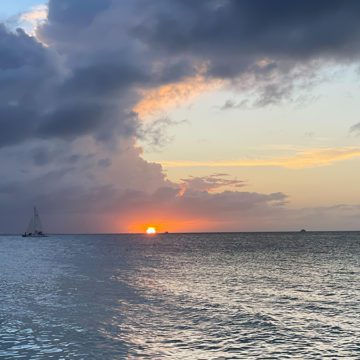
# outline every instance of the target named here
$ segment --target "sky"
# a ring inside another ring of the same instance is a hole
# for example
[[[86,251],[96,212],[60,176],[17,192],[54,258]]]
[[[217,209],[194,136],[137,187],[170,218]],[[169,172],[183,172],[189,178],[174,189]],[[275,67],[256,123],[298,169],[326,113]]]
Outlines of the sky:
[[[90,233],[143,232],[150,226],[169,232],[215,231],[356,230],[360,230],[360,121],[359,117],[360,3],[356,0],[270,0],[157,0],[52,0],[48,2],[31,0],[3,0],[0,5],[0,222],[0,233],[18,233],[25,230],[33,204],[38,207],[46,231],[61,233]]]

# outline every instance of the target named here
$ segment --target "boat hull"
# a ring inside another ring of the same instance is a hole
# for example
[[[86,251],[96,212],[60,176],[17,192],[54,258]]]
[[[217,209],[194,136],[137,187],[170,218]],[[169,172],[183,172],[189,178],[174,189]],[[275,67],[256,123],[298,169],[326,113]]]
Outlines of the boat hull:
[[[37,238],[47,237],[47,235],[32,235],[22,234],[22,237],[26,237]]]

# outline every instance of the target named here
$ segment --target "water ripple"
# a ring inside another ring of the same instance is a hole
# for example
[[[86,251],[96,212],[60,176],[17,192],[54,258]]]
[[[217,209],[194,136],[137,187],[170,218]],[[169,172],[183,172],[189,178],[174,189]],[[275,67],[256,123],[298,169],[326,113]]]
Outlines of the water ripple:
[[[360,233],[293,233],[263,234],[170,234],[153,237],[121,235],[107,236],[69,236],[44,238],[37,241],[15,237],[0,237],[0,359],[231,359],[281,359],[360,358],[360,265]]]

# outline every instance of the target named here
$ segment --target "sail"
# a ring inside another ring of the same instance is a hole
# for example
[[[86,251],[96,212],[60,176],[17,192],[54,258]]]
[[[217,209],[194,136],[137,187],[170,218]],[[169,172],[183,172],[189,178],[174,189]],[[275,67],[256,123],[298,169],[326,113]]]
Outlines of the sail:
[[[43,233],[42,225],[39,214],[36,208],[37,207],[34,207],[33,214],[29,222],[29,224],[27,228],[26,234],[38,235],[42,235]]]

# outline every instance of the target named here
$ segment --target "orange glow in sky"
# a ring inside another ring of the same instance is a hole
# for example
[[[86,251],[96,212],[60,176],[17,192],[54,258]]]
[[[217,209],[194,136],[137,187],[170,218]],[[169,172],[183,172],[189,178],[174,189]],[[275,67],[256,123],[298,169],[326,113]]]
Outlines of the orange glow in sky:
[[[142,233],[149,234],[149,229],[154,228],[156,233],[162,233],[169,232],[174,233],[189,232],[193,232],[202,231],[210,229],[214,229],[214,224],[219,225],[211,219],[199,219],[187,218],[180,215],[177,219],[175,216],[167,217],[159,215],[158,219],[146,219],[146,215],[142,216],[138,212],[136,215],[136,220],[132,219],[129,215],[129,218],[122,217],[122,223],[124,228],[119,227],[117,231],[121,232],[125,230],[126,232],[133,233]],[[143,216],[144,219],[139,221]]]

